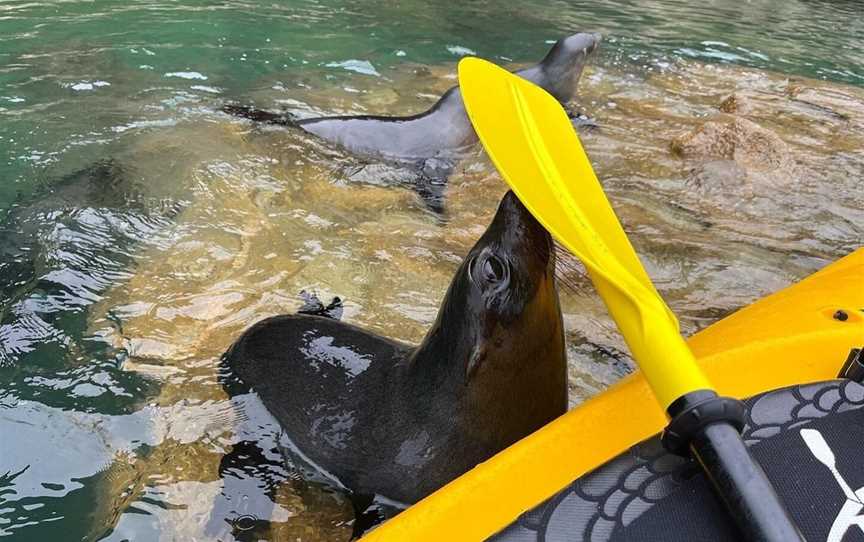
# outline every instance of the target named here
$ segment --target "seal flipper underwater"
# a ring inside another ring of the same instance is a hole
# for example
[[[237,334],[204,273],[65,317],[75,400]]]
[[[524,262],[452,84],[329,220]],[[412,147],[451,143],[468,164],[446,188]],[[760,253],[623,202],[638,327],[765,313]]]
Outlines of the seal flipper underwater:
[[[567,411],[567,380],[564,336],[555,275],[555,257],[551,238],[511,192],[503,198],[493,221],[459,267],[444,298],[436,320],[419,347],[397,342],[327,317],[307,315],[281,315],[261,321],[245,332],[223,357],[224,369],[255,391],[299,452],[357,496],[377,495],[401,503],[413,503]]]
[[[431,209],[440,212],[443,208],[443,196],[447,180],[459,156],[470,146],[477,142],[477,137],[466,113],[459,88],[453,86],[429,110],[413,116],[401,117],[377,116],[335,116],[297,120],[288,113],[276,113],[234,104],[227,105],[222,108],[225,113],[259,122],[287,126],[295,126],[324,139],[337,144],[354,154],[409,166],[417,172],[414,187]],[[574,97],[578,82],[589,56],[597,49],[601,39],[600,34],[580,33],[558,40],[539,64],[515,72],[520,76],[544,88],[564,105]],[[573,121],[578,125],[592,126],[577,115]]]

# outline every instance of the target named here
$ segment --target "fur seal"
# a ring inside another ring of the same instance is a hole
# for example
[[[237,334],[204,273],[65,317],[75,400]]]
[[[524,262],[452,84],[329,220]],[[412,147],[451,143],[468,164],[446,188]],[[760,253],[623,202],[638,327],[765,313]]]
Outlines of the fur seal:
[[[478,141],[477,137],[467,116],[459,88],[453,86],[429,110],[413,116],[399,117],[362,115],[358,116],[336,116],[296,120],[290,114],[270,112],[241,105],[226,105],[221,110],[232,115],[270,124],[295,126],[342,147],[355,154],[407,166],[415,170],[414,187],[432,209],[440,212],[443,208],[443,193],[447,179],[459,154]],[[601,38],[599,34],[580,33],[558,40],[543,59],[536,65],[517,71],[516,74],[544,88],[564,105],[574,97],[577,84],[589,56],[598,48]],[[573,119],[576,124],[592,124],[585,117],[577,115]]]
[[[400,503],[411,504],[567,411],[568,400],[565,343],[555,275],[555,254],[551,238],[510,191],[504,197],[491,224],[458,268],[439,310],[437,318],[419,347],[397,342],[325,316],[294,314],[267,318],[248,329],[223,356],[223,369],[239,389],[252,388],[303,457],[340,482],[354,498],[378,495]],[[332,314],[333,307],[319,306],[320,314]]]

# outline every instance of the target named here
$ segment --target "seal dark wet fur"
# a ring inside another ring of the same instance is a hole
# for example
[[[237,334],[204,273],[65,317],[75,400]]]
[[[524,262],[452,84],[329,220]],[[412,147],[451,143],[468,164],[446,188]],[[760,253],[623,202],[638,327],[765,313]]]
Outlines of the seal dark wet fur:
[[[227,113],[260,122],[299,127],[308,132],[339,145],[353,153],[412,167],[416,172],[414,187],[433,210],[442,211],[445,183],[460,153],[478,140],[467,116],[458,87],[453,87],[430,109],[420,114],[406,117],[372,116],[337,116],[297,120],[286,113],[276,113],[239,105],[227,105],[222,109]],[[577,84],[589,55],[597,49],[601,38],[598,34],[580,33],[558,40],[539,64],[515,72],[520,76],[539,85],[565,104],[573,98]],[[579,124],[590,123],[577,116],[573,121]]]
[[[419,347],[397,342],[327,317],[302,314],[271,317],[248,329],[223,357],[226,368],[243,385],[255,391],[302,455],[338,480],[358,498],[379,495],[405,504],[414,502],[565,412],[567,405],[566,359],[562,321],[556,286],[554,249],[548,233],[539,225],[512,193],[506,194],[491,225],[465,258],[452,280],[436,320]]]

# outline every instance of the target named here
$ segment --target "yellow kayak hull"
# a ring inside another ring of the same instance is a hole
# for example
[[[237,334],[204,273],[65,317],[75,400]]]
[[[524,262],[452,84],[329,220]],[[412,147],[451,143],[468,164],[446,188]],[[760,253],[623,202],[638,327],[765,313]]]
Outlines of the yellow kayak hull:
[[[525,511],[548,498],[570,482],[606,462],[638,442],[660,432],[667,421],[643,376],[637,372],[468,472],[363,537],[363,542],[396,541],[483,540],[502,529]],[[751,304],[687,339],[697,360],[720,394],[742,398],[773,389],[834,378],[852,348],[864,346],[864,247],[791,286]]]

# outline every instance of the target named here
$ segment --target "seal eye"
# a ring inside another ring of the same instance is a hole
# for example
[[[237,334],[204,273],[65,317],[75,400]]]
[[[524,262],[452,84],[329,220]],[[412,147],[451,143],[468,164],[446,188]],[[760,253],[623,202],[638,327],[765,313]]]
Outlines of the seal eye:
[[[503,280],[505,277],[505,271],[503,263],[496,256],[490,256],[483,262],[482,271],[482,275],[484,279],[490,282],[497,282]]]

